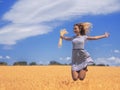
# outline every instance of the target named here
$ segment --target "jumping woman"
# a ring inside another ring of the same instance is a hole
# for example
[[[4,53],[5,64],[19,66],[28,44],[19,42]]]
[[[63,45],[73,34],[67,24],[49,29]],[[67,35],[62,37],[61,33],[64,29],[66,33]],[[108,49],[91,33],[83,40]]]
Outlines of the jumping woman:
[[[87,34],[92,26],[92,24],[88,22],[83,22],[85,23],[79,23],[74,25],[74,30],[73,30],[75,34],[75,36],[73,37],[67,37],[63,35],[67,34],[67,31],[65,29],[60,31],[60,37],[58,45],[60,46],[62,45],[62,41],[63,39],[65,40],[72,41],[73,48],[72,49],[72,65],[71,69],[72,79],[75,81],[79,79],[80,80],[84,80],[86,75],[87,70],[88,72],[87,65],[92,64],[94,63],[91,57],[90,58],[90,54],[84,49],[84,47],[86,40],[95,40],[103,38],[105,38],[109,37],[109,33],[105,32],[105,34],[97,36],[88,36]]]

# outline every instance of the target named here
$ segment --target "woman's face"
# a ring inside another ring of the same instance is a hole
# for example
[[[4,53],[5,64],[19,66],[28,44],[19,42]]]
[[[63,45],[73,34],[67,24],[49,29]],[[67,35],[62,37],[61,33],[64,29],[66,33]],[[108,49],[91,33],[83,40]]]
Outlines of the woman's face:
[[[74,27],[74,33],[76,34],[80,34],[80,30],[78,26],[76,24]]]

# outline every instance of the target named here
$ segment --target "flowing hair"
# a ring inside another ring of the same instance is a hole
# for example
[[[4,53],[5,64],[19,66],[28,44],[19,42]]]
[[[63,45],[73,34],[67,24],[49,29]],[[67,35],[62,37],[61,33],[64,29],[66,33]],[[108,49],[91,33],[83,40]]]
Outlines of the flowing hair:
[[[87,35],[87,32],[88,34],[90,27],[91,29],[92,24],[88,22],[83,22],[85,23],[78,23],[73,26],[78,26],[80,31],[80,34],[83,35]]]

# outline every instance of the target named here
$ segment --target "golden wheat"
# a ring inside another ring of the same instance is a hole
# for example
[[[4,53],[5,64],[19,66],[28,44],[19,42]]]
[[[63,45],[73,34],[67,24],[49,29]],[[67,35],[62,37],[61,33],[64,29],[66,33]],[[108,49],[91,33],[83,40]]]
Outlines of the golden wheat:
[[[93,66],[95,67],[90,66],[88,67],[89,71],[88,70],[87,75],[84,81],[73,81],[71,77],[71,67],[69,66],[1,66],[0,69],[0,90],[120,90],[120,67],[101,67]]]

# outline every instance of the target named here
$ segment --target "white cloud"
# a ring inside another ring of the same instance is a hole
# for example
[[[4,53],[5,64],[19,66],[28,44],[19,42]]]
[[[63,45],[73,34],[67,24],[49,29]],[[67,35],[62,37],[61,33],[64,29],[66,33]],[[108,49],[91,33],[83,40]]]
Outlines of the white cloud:
[[[9,56],[4,57],[7,59],[8,59],[12,58]]]
[[[114,65],[120,65],[120,58],[119,57],[111,56],[112,57],[104,58],[98,58],[95,60],[97,64],[101,63],[105,64]]]
[[[51,28],[50,30],[50,27],[47,27],[46,25],[46,27],[43,25],[44,26],[40,25],[29,25],[25,26],[21,25],[13,25],[15,26],[11,25],[13,26],[10,25],[8,26],[7,26],[0,31],[0,44],[3,44],[12,45],[16,44],[16,41],[19,40],[24,39],[28,37],[33,36],[44,34],[48,32],[50,32]]]
[[[62,61],[62,63],[70,64],[71,62],[71,57],[67,56],[65,57],[61,57],[58,59]]]
[[[3,59],[3,56],[0,56],[0,59]]]
[[[60,56],[59,60],[63,60],[62,56],[61,58]]]
[[[36,61],[38,65],[39,64],[47,65],[51,62],[50,61],[44,60],[42,61]],[[34,61],[35,61],[35,60],[34,59]]]
[[[71,60],[71,57],[66,57],[66,60],[69,61]]]
[[[91,0],[93,1],[87,0],[55,0],[57,1],[49,0],[18,0],[11,8],[6,14],[4,14],[2,19],[11,23],[1,28],[0,33],[0,44],[9,45],[14,45],[19,40],[25,39],[32,36],[40,35],[45,34],[51,32],[54,28],[52,24],[48,24],[48,23],[58,20],[56,23],[60,23],[58,22],[62,20],[68,20],[74,17],[78,16],[80,17],[86,15],[92,15],[107,14],[115,12],[120,10],[120,4],[119,0],[103,0],[105,1],[97,0]]]
[[[110,60],[108,61],[113,61],[117,58],[113,56],[106,59]]]
[[[0,56],[0,59],[10,59],[12,57],[8,56]]]
[[[115,53],[120,53],[120,51],[116,49],[117,50],[112,51]]]
[[[67,56],[68,57],[60,57],[59,60],[70,61],[71,61],[71,57]]]

